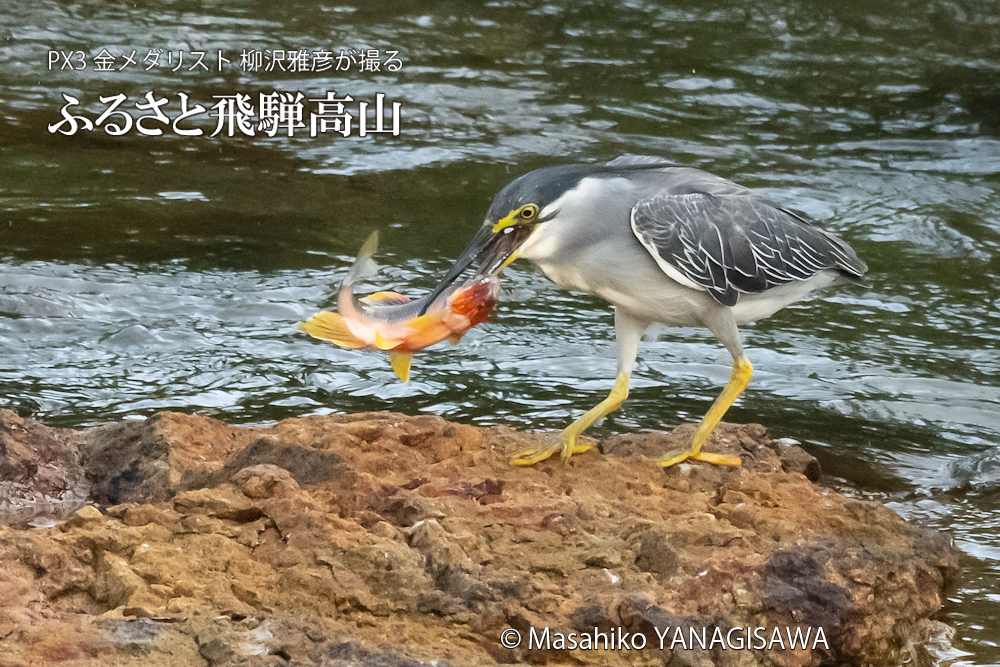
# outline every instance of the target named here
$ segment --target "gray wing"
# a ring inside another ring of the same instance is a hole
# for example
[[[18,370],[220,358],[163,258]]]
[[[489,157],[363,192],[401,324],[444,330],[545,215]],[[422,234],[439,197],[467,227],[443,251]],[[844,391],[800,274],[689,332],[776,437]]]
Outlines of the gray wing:
[[[668,275],[677,278],[675,271],[692,286],[708,291],[718,303],[729,306],[736,305],[740,293],[759,293],[773,287],[809,278],[825,269],[836,269],[848,277],[860,278],[867,268],[848,245],[835,236],[811,225],[801,217],[749,193],[717,196],[705,193],[659,195],[639,202],[632,210],[632,226],[634,233]]]

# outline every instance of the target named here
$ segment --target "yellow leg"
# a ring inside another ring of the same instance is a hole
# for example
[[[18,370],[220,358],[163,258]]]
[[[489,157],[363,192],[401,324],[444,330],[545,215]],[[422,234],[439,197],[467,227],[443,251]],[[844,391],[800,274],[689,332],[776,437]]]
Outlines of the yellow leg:
[[[689,449],[681,452],[669,452],[657,459],[657,464],[664,468],[689,459],[727,465],[739,466],[741,462],[740,457],[700,452],[702,447],[717,424],[749,383],[753,370],[752,364],[744,355],[735,360],[730,379],[723,391],[713,404],[698,426]]]
[[[513,465],[529,466],[549,458],[560,451],[564,461],[574,454],[585,452],[592,448],[592,444],[577,444],[576,439],[581,433],[599,419],[617,409],[628,396],[630,373],[623,373],[618,375],[616,383],[609,396],[574,422],[562,432],[561,441],[543,449],[526,450],[515,455],[509,462]]]

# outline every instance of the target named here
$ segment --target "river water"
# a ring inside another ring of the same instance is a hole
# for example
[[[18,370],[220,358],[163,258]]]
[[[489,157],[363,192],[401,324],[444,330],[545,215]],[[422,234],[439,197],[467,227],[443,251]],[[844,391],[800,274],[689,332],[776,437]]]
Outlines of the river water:
[[[495,320],[471,332],[455,349],[444,345],[417,357],[410,384],[399,383],[381,356],[319,344],[296,331],[294,323],[333,303],[334,288],[370,230],[382,230],[380,287],[395,286],[413,294],[431,286],[479,225],[494,193],[513,177],[541,165],[641,152],[663,156],[734,179],[807,214],[850,242],[871,267],[866,285],[826,292],[743,331],[757,374],[729,420],[763,422],[775,437],[795,438],[822,461],[829,485],[886,501],[901,514],[952,533],[967,557],[942,619],[956,627],[957,665],[1000,664],[1000,66],[1000,3],[927,1],[697,3],[607,2],[370,3],[159,0],[126,3],[6,0],[0,24],[0,404],[54,425],[85,426],[176,408],[249,424],[330,411],[388,410],[435,413],[460,422],[557,429],[605,396],[615,376],[612,317],[601,301],[562,291],[517,263],[508,270]],[[703,330],[663,330],[642,345],[630,400],[592,434],[656,429],[699,418],[729,376],[728,354]],[[81,117],[95,123],[121,93],[133,119],[148,92],[171,121],[181,113],[180,94],[210,110],[223,96],[263,93],[352,96],[352,136],[300,128],[231,136],[209,112],[177,124],[202,136],[184,136],[153,118],[141,125],[164,133],[148,137],[115,110],[91,132]],[[358,102],[374,104],[382,92],[386,109],[399,102],[400,132],[358,135]],[[81,102],[66,111],[78,121],[59,125],[66,94]],[[242,52],[263,57],[257,72],[240,66]],[[305,72],[289,58],[300,49],[310,56]]]

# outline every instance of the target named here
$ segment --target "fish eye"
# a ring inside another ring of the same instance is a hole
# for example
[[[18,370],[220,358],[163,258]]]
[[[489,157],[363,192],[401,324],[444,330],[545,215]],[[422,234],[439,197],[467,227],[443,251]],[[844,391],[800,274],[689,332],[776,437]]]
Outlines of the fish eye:
[[[520,216],[522,219],[527,221],[533,219],[537,215],[538,211],[538,207],[534,204],[528,204],[521,209]]]

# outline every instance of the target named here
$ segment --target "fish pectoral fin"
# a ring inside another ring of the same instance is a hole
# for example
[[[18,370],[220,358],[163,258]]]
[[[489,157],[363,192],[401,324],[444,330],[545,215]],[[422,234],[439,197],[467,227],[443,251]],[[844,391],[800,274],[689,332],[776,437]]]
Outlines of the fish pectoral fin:
[[[359,299],[359,301],[373,305],[388,306],[405,303],[411,300],[407,297],[396,292],[386,291],[380,291]]]
[[[381,350],[391,350],[398,346],[402,341],[402,339],[396,338],[385,338],[376,330],[375,337],[375,346]]]
[[[455,345],[462,339],[462,335],[456,333],[456,334],[449,335],[447,339],[451,345]]]
[[[308,321],[298,323],[298,328],[314,338],[328,341],[345,348],[356,349],[366,347],[366,343],[352,334],[340,314],[327,311],[321,311],[312,316]]]
[[[412,357],[412,353],[403,353],[390,351],[389,356],[391,366],[399,378],[404,382],[408,382]]]

